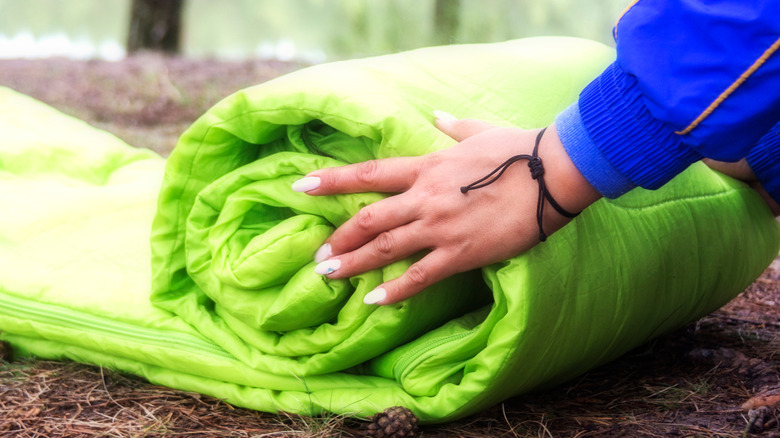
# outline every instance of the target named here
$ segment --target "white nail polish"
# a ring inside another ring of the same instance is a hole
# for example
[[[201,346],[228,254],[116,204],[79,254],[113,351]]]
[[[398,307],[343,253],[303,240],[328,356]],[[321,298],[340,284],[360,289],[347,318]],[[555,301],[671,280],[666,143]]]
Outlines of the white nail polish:
[[[455,121],[459,120],[456,117],[446,112],[438,110],[433,111],[433,113],[436,119],[447,122]]]
[[[295,181],[292,185],[292,190],[298,192],[306,192],[317,188],[320,186],[321,180],[319,177],[305,177]]]
[[[369,305],[378,303],[386,298],[386,289],[379,287],[365,295],[364,300],[363,298],[364,303]]]
[[[317,250],[314,256],[314,260],[316,263],[320,263],[328,259],[332,256],[332,251],[330,243],[325,243]]]
[[[330,274],[336,271],[341,267],[341,263],[339,259],[331,259],[322,262],[316,265],[315,270],[316,274],[325,275]]]

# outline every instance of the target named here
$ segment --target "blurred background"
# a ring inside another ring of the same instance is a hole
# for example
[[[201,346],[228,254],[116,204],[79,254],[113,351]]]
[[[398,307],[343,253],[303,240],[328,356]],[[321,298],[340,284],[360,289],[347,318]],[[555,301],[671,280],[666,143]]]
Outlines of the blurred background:
[[[259,0],[0,0],[0,58],[38,58],[56,56],[80,59],[120,60],[137,47],[128,46],[132,19],[152,20],[147,32],[162,34],[173,31],[179,36],[173,51],[188,57],[213,58],[222,60],[261,59],[295,60],[311,63],[396,52],[424,46],[457,43],[491,42],[536,35],[566,35],[584,37],[611,44],[611,27],[629,0]],[[155,16],[138,11],[144,4],[175,18],[175,29],[162,29]],[[134,29],[143,31],[143,26],[135,25]]]
[[[150,148],[165,156],[172,150],[182,132],[215,103],[233,92],[317,63],[397,52],[432,45],[491,42],[538,35],[563,35],[584,37],[612,45],[611,28],[629,0],[99,0],[0,0],[0,86],[8,87],[42,101],[66,113],[119,136],[131,145]]]

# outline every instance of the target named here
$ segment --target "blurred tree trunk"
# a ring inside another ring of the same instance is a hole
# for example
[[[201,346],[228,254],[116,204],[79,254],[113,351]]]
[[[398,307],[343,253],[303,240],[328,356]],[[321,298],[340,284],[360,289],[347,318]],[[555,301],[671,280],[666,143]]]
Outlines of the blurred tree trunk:
[[[455,42],[459,24],[460,0],[435,0],[434,23],[434,28],[436,41],[440,44],[449,44]]]
[[[178,53],[180,49],[180,35],[182,8],[184,0],[132,0],[130,26],[127,43],[127,52],[131,53],[141,50],[148,50],[161,51],[169,53]]]

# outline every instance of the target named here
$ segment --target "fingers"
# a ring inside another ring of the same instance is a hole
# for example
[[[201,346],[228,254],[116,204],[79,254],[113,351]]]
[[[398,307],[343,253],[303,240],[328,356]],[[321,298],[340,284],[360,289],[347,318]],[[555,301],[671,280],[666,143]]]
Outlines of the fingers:
[[[370,304],[386,305],[401,301],[422,291],[426,288],[458,272],[447,261],[444,250],[435,250],[409,267],[403,275],[393,280],[386,282],[367,294],[364,298],[364,304]]]
[[[419,222],[395,228],[377,235],[374,239],[353,251],[338,255],[320,263],[315,268],[315,272],[333,278],[346,278],[381,267],[410,256],[429,246],[427,241],[421,237]]]
[[[415,295],[430,286],[458,272],[451,264],[443,249],[439,249],[432,252],[410,266],[404,274],[379,286],[364,296],[364,303],[369,305],[373,304],[384,305],[395,303]],[[411,240],[413,233],[405,234],[399,233],[389,238],[389,243],[398,240],[397,246],[386,246],[382,243],[370,244],[358,251],[325,261],[317,265],[315,272],[322,275],[326,275],[330,278],[346,278],[358,272],[364,272],[387,264],[392,261],[409,256],[422,249]],[[398,228],[392,233],[398,233]]]
[[[453,116],[442,111],[433,111],[436,118],[435,122],[438,129],[450,137],[459,142],[489,129],[494,128],[494,126],[486,122],[472,119],[466,119],[458,120]]]
[[[318,170],[293,183],[293,190],[313,195],[325,195],[347,193],[373,192],[396,193],[402,192],[411,187],[417,177],[419,160],[413,157],[396,157],[376,160],[371,160],[355,164]]]
[[[342,254],[354,250],[375,239],[381,233],[407,224],[415,220],[418,215],[419,205],[415,203],[412,197],[398,194],[362,208],[359,212],[338,228],[326,241],[331,254]]]
[[[292,189],[299,192],[305,192],[311,195],[324,195],[350,193],[371,192],[398,193],[408,190],[414,183],[419,173],[420,166],[422,161],[416,157],[395,157],[376,160],[372,160],[340,167],[322,169],[311,173],[293,183]],[[436,126],[444,133],[459,142],[494,127],[490,124],[479,120],[467,119],[459,120],[444,111],[433,111],[436,118]]]
[[[321,262],[315,267],[315,272],[333,279],[346,278],[381,267],[410,256],[430,246],[421,236],[420,221],[384,232],[370,242],[354,251],[331,258]],[[444,250],[435,250],[410,266],[402,276],[387,282],[364,296],[364,304],[391,304],[409,298],[435,283],[455,273],[447,259],[441,256]]]
[[[334,168],[320,169],[293,183],[293,190],[313,195],[323,195],[368,192],[401,193],[366,207],[336,230],[315,255],[316,273],[333,278],[346,278],[381,267],[427,249],[433,250],[413,265],[401,276],[385,283],[364,297],[365,304],[391,304],[405,299],[457,272],[453,257],[445,257],[449,252],[428,236],[436,235],[423,227],[420,215],[428,206],[413,190],[422,172],[427,178],[418,182],[423,186],[432,185],[429,181],[439,181],[450,176],[451,171],[423,157],[398,157],[370,161]],[[461,120],[442,112],[435,112],[437,128],[459,142],[495,127],[488,123],[476,120]]]

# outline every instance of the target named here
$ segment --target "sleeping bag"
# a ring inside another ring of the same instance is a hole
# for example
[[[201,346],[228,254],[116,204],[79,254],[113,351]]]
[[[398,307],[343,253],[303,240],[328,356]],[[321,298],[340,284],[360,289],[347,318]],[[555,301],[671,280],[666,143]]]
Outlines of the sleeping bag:
[[[433,109],[502,126],[541,127],[577,98],[579,91],[615,57],[612,48],[573,38],[534,38],[495,44],[448,46],[314,66],[232,94],[203,115],[183,135],[167,161],[147,150],[131,148],[112,136],[9,89],[0,88],[0,332],[16,354],[91,363],[137,374],[156,384],[212,395],[235,405],[265,411],[367,415],[393,405],[407,406],[424,422],[442,422],[475,413],[510,396],[560,383],[717,309],[747,287],[777,255],[780,242],[778,224],[759,196],[744,184],[697,163],[657,192],[637,189],[616,200],[601,200],[543,243],[514,258],[450,278],[405,301],[387,306],[365,306],[363,296],[385,280],[402,274],[414,258],[344,280],[331,280],[314,273],[313,253],[338,225],[385,194],[370,193],[317,197],[291,191],[290,184],[315,169],[377,158],[420,155],[455,144],[434,127]]]

